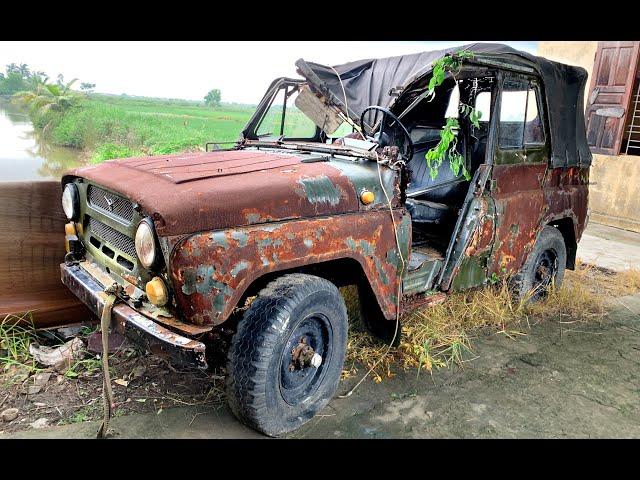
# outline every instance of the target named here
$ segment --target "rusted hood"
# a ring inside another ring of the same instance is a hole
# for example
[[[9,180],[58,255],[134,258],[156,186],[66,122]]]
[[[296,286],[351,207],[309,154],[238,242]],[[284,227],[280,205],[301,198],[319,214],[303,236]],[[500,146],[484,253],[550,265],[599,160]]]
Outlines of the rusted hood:
[[[75,176],[85,178],[122,194],[140,205],[143,211],[153,218],[160,236],[177,235],[215,229],[309,216],[335,214],[358,210],[357,192],[347,176],[329,162],[324,161],[308,163],[301,161],[309,155],[259,150],[254,149],[168,155],[108,161],[95,166],[85,167],[68,172],[62,180],[64,184]]]

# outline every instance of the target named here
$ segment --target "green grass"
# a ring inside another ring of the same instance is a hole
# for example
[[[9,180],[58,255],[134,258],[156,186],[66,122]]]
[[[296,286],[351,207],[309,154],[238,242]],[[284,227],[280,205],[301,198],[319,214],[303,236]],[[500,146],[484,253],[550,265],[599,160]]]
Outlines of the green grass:
[[[31,356],[29,352],[29,345],[33,340],[34,330],[32,315],[28,313],[20,316],[8,315],[0,320],[0,384],[5,386],[22,381],[32,374],[39,370],[34,359]]]
[[[62,114],[53,112],[32,120],[36,126],[45,129],[45,133],[52,143],[84,150],[88,153],[91,162],[96,163],[109,159],[143,155],[154,155],[203,149],[206,142],[213,141],[227,142],[237,140],[240,131],[252,114],[255,107],[247,105],[223,105],[215,109],[205,106],[200,103],[181,100],[102,95],[90,95],[77,105]]]

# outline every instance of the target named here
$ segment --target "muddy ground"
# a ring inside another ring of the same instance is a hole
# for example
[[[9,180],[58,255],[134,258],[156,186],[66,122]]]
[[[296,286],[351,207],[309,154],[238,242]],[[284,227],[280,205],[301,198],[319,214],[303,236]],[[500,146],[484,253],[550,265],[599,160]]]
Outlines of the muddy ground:
[[[601,322],[566,324],[550,319],[520,330],[524,335],[509,337],[490,328],[476,332],[473,356],[460,367],[436,370],[432,375],[409,370],[379,384],[367,380],[348,398],[335,398],[321,414],[289,437],[296,438],[337,438],[560,437],[640,437],[640,294],[613,299],[610,315]],[[176,382],[187,384],[185,375],[172,376],[174,371],[155,378],[157,386],[142,394],[134,380],[126,387],[116,388],[122,406],[136,405],[112,421],[117,438],[243,438],[260,436],[236,422],[224,403],[218,401],[200,403],[205,389],[195,389],[192,401],[186,391],[178,400],[191,405],[169,407],[166,391],[178,391]],[[92,438],[99,422],[86,422],[36,430],[32,428],[9,429],[12,425],[4,424],[2,437]],[[339,393],[345,393],[360,378],[356,376],[341,382]],[[43,416],[49,415],[55,421],[54,410],[43,408]],[[144,403],[134,401],[139,394],[147,397]],[[68,400],[59,397],[55,403],[61,406]],[[96,396],[99,407],[99,389],[90,394]],[[158,403],[166,406],[158,413]]]

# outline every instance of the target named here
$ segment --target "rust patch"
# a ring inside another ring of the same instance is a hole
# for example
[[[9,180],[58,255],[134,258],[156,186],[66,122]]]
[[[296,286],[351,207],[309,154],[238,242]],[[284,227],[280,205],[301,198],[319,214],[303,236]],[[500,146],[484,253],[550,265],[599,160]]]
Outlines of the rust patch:
[[[323,215],[332,215],[358,211],[360,207],[357,190],[351,179],[330,162],[302,163],[301,156],[256,150],[243,150],[148,157],[104,162],[99,165],[74,170],[66,176],[81,176],[122,194],[138,204],[144,212],[155,220],[156,231],[160,237],[173,236],[196,232]],[[291,166],[281,173],[283,162]]]
[[[543,217],[547,209],[541,181],[544,177],[547,168],[547,164],[520,164],[518,165],[496,165],[493,169],[493,176],[496,186],[493,196],[495,200],[496,211],[495,220],[495,241],[488,267],[488,274],[506,274],[514,273],[520,269],[534,245],[541,227]]]
[[[467,257],[470,257],[476,255],[481,254],[491,249],[494,237],[495,224],[493,216],[487,215],[488,210],[487,199],[482,198],[481,209],[478,215],[482,220],[476,227],[468,246],[463,254]]]
[[[343,258],[351,258],[359,262],[386,317],[391,319],[395,316],[399,269],[394,255],[389,256],[389,252],[397,248],[389,211],[380,210],[360,213],[251,226],[224,231],[199,233],[188,237],[176,245],[171,256],[170,268],[177,303],[186,320],[198,325],[219,324],[226,320],[252,282],[267,273]],[[398,225],[404,227],[410,225],[406,210],[395,210],[394,215]],[[403,254],[406,258],[411,234],[401,237],[407,242]]]
[[[447,296],[445,293],[437,293],[433,294],[417,294],[404,296],[401,303],[401,313],[408,313],[412,310],[425,307],[431,307],[442,303],[446,300]]]
[[[545,214],[544,223],[563,218],[572,218],[576,240],[579,241],[586,225],[586,220],[588,204],[588,198],[589,168],[570,167],[565,169],[561,168],[551,169],[544,185],[544,195],[548,208]]]
[[[496,239],[491,258],[489,269],[489,274],[513,273],[519,270],[533,247],[540,231],[543,226],[555,220],[566,218],[572,219],[578,242],[585,227],[588,202],[589,169],[576,167],[548,169],[546,164],[535,165],[495,166],[493,174],[497,187],[494,197],[496,201]]]

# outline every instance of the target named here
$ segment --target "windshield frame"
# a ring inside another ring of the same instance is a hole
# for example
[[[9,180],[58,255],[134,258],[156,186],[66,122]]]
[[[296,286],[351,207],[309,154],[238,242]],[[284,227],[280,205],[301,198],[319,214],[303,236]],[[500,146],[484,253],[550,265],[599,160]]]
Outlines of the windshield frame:
[[[307,83],[306,80],[298,79],[293,79],[285,77],[281,77],[274,80],[270,85],[251,118],[241,132],[239,141],[247,141],[245,140],[259,141],[265,139],[258,136],[257,132],[273,101],[281,90],[291,87],[298,89],[303,85]],[[297,138],[284,136],[285,141],[295,141],[316,142],[323,143],[327,135],[316,125],[315,132],[312,137]],[[268,137],[267,142],[270,142],[280,137],[277,135]],[[286,112],[282,122],[286,121]],[[285,110],[287,105],[285,103]]]

